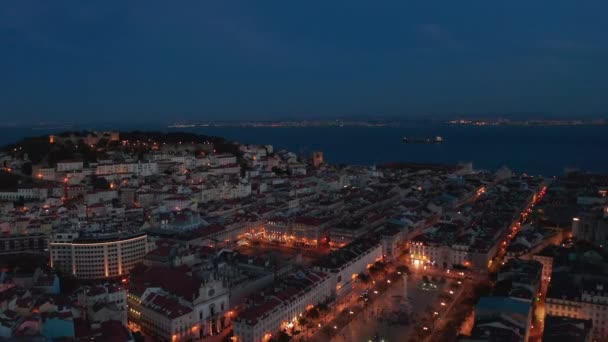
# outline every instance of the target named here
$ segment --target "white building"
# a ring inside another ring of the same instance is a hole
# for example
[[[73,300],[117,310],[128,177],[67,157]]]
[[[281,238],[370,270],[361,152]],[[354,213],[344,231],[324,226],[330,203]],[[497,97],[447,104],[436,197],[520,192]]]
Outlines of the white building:
[[[159,173],[159,168],[157,162],[150,162],[144,163],[138,162],[140,163],[129,163],[107,164],[98,165],[95,171],[96,175],[126,174],[133,174],[139,176],[149,176],[154,175]]]
[[[227,200],[247,197],[251,195],[251,184],[247,182],[240,181],[238,182],[223,182],[218,184],[214,184],[206,185],[201,191],[201,202],[204,203],[211,201]]]
[[[332,294],[338,297],[348,294],[352,289],[353,282],[357,277],[359,273],[363,272],[373,265],[375,262],[383,260],[383,245],[379,240],[364,239],[360,239],[340,249],[329,254],[329,255],[315,263],[314,269],[330,274]]]
[[[211,155],[209,158],[212,165],[217,166],[221,166],[232,165],[237,163],[237,159],[235,155],[229,154],[217,154],[215,155]]]
[[[546,314],[554,316],[575,318],[578,319],[589,319],[593,321],[593,336],[596,341],[604,341],[608,340],[608,283],[604,281],[588,280],[581,281],[580,285],[572,287],[553,279],[546,300]]]
[[[107,305],[116,309],[114,312],[112,319],[121,321],[124,326],[127,326],[127,293],[124,288],[111,284],[103,284],[82,288],[77,291],[77,300],[80,307],[86,308],[88,317],[90,321],[96,321],[100,323],[105,320],[98,318],[96,319],[95,310],[98,305]]]
[[[199,338],[216,335],[228,326],[230,317],[229,312],[229,290],[214,274],[209,274],[202,279],[187,274],[181,270],[154,266],[130,277],[130,289],[128,297],[129,313],[129,320],[137,324],[141,324],[149,319],[140,307],[145,300],[147,291],[151,288],[159,288],[172,296],[172,301],[187,306],[192,312],[192,325],[196,325],[195,337]]]
[[[67,161],[62,161],[57,163],[56,167],[56,171],[59,172],[63,172],[78,171],[83,169],[84,165],[83,161],[71,160],[65,160]]]
[[[42,187],[30,187],[26,188],[18,188],[17,191],[10,191],[0,192],[0,201],[8,201],[29,200],[38,200],[42,201],[46,199],[49,195],[49,189]]]
[[[168,341],[185,341],[192,340],[198,336],[199,327],[197,323],[196,314],[187,304],[180,301],[176,298],[172,298],[170,294],[158,288],[148,288],[142,297],[141,304],[137,310],[132,312],[141,317],[139,323],[145,333],[152,336],[155,340]]]
[[[70,233],[56,233],[49,244],[51,266],[82,279],[98,279],[126,275],[137,263],[142,262],[147,250],[147,235],[142,233],[123,235],[116,234],[110,235],[99,235],[88,237],[80,237],[77,232]]]
[[[267,341],[278,331],[292,326],[300,315],[313,306],[326,300],[331,296],[331,277],[325,273],[315,272],[304,273],[300,272],[286,280],[287,286],[277,292],[264,294],[262,303],[257,300],[250,302],[250,307],[239,313],[234,322],[234,335],[239,342],[256,342]]]
[[[39,168],[36,170],[34,170],[33,175],[35,178],[45,180],[55,180],[56,174],[55,169],[53,168]]]
[[[0,201],[13,201],[11,202],[17,201],[21,199],[26,199],[22,194],[16,191],[3,191],[5,192],[0,192]]]
[[[104,191],[98,191],[90,193],[86,193],[84,197],[85,197],[85,201],[87,205],[95,204],[99,203],[108,202],[114,199],[118,199],[118,192],[116,191],[111,190],[108,190]]]

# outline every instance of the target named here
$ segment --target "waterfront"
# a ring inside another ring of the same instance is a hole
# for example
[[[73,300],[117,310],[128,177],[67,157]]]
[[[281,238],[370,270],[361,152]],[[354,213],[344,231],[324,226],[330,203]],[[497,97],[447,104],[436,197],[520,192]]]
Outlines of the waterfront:
[[[494,170],[506,165],[515,171],[546,176],[562,175],[565,167],[574,167],[593,172],[607,172],[608,160],[598,157],[604,154],[608,141],[605,126],[492,126],[484,127],[421,123],[404,125],[400,127],[255,127],[204,127],[170,128],[158,125],[131,126],[123,125],[103,125],[78,128],[85,129],[145,129],[167,131],[184,131],[223,137],[243,143],[265,143],[274,145],[278,149],[283,149],[306,154],[316,150],[322,150],[328,163],[369,165],[397,161],[432,163],[447,163],[472,162],[475,168]],[[12,128],[2,127],[0,131],[0,144],[10,143],[27,136],[42,135],[76,128],[34,129],[23,127]],[[445,140],[445,144],[402,144],[403,135],[422,137],[441,135]]]

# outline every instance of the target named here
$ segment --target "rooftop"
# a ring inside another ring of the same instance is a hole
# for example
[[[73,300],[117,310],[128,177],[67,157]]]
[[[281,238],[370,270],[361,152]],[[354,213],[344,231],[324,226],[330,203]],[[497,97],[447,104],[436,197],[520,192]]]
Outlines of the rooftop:
[[[142,305],[167,317],[171,319],[177,318],[183,316],[192,312],[192,309],[184,305],[180,304],[176,298],[171,298],[166,295],[160,293],[154,292],[150,292],[148,296],[142,299]]]

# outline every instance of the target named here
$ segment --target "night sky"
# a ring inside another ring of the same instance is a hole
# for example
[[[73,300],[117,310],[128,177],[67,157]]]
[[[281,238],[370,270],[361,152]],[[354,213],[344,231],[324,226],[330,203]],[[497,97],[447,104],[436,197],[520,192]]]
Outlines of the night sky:
[[[284,1],[155,1],[94,1],[4,0],[0,2],[0,122],[49,121],[110,121],[301,118],[331,118],[339,116],[414,117],[450,114],[536,112],[575,116],[605,114],[608,103],[608,1],[446,1]]]

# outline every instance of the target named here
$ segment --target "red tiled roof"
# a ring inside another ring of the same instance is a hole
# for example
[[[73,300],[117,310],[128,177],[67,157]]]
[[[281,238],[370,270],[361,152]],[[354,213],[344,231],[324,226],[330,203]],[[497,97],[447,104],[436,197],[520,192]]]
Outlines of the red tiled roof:
[[[131,274],[130,291],[137,293],[143,293],[147,287],[160,287],[169,292],[183,298],[188,301],[191,301],[198,296],[201,282],[193,277],[186,274],[186,270],[181,270],[169,268],[157,267],[151,267],[140,273]]]
[[[315,226],[323,224],[326,221],[321,219],[307,216],[300,216],[295,219],[295,222],[300,224],[312,226]]]
[[[100,328],[96,329],[92,329],[88,323],[81,319],[75,319],[74,322],[76,340],[81,341],[89,341],[120,342],[130,340],[131,338],[127,330],[120,321],[112,320],[102,322]]]
[[[164,246],[159,246],[158,248],[149,252],[148,254],[151,255],[166,256],[164,257],[169,256],[170,253],[172,249],[172,247]]]
[[[198,229],[197,230],[198,236],[203,237],[205,237],[224,230],[226,228],[220,225],[210,225],[208,226],[202,227]]]
[[[88,296],[95,296],[106,293],[106,289],[102,286],[96,286],[91,288],[90,288],[88,292],[87,293]]]
[[[278,298],[282,301],[286,301],[291,299],[293,296],[297,295],[300,291],[300,290],[294,287],[290,287],[281,291],[275,295]]]
[[[180,317],[189,313],[192,312],[192,309],[181,304],[175,300],[168,298],[162,294],[156,293],[151,293],[142,303],[144,307],[146,307],[163,315],[171,319],[175,318]]]
[[[239,312],[238,319],[241,320],[245,320],[247,324],[253,325],[257,324],[257,319],[265,315],[281,304],[281,301],[275,298],[271,298],[259,306],[251,307],[240,313]]]

